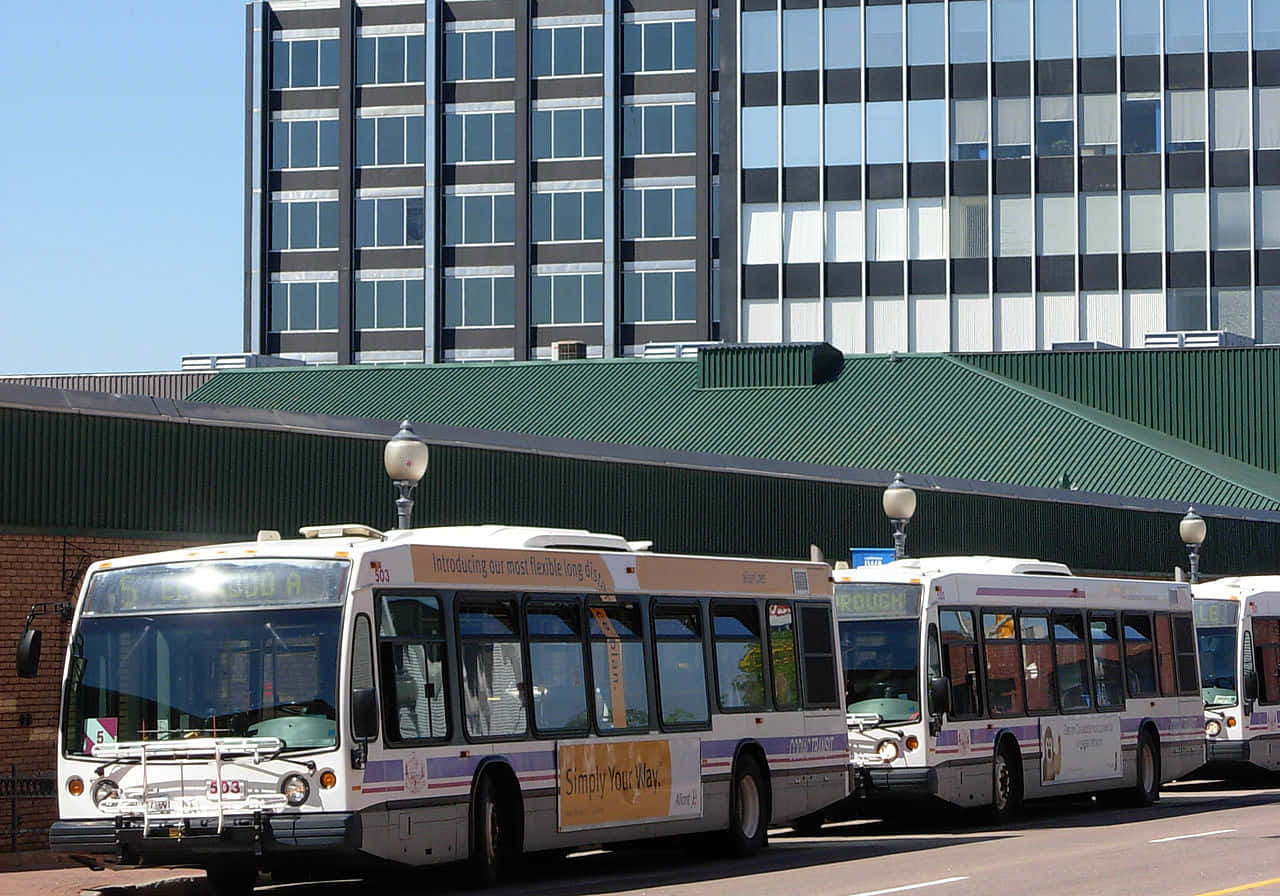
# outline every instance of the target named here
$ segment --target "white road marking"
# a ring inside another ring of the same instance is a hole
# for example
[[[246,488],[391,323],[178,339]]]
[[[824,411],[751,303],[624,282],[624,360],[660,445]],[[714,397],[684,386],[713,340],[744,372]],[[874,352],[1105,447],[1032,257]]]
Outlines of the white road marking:
[[[1224,829],[1200,833],[1176,836],[1151,840],[1150,843],[1162,843],[1180,840],[1205,837],[1234,832],[1237,829]]]
[[[968,879],[965,875],[931,881],[906,885],[890,888],[851,894],[851,896],[883,896],[883,894],[891,894],[952,883]]]

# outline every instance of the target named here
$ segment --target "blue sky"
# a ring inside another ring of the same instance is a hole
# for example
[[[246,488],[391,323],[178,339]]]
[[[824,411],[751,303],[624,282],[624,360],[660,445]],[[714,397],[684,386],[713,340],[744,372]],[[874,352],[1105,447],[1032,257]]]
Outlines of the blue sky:
[[[175,370],[183,354],[242,350],[243,245],[244,4],[235,0],[188,0],[167,4],[123,4],[89,0],[58,0],[54,3],[1,3],[8,37],[0,61],[2,127],[0,140],[0,374],[113,371]]]

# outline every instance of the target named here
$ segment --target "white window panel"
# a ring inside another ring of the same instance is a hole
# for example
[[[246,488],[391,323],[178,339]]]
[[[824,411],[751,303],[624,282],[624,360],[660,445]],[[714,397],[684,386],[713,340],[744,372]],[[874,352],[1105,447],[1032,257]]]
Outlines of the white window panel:
[[[1081,120],[1079,142],[1085,146],[1097,146],[1114,145],[1118,143],[1117,108],[1117,100],[1113,94],[1089,94],[1081,96]]]
[[[825,260],[829,262],[861,262],[864,258],[864,237],[862,203],[856,201],[826,202]]]
[[[1203,89],[1169,91],[1167,110],[1169,134],[1168,143],[1204,142],[1205,138],[1205,97]]]
[[[987,144],[988,120],[987,100],[983,99],[953,99],[953,125],[954,140],[955,144]]]
[[[1249,92],[1245,87],[1234,89],[1214,89],[1210,91],[1210,121],[1211,149],[1216,150],[1241,149],[1249,147],[1250,114],[1249,103]]]
[[[1199,190],[1168,190],[1168,235],[1170,251],[1204,251],[1207,247],[1207,223],[1205,211],[1205,194]]]
[[[1003,257],[1029,256],[1033,254],[1032,201],[1031,196],[996,196],[995,201],[995,230],[997,241],[996,256]]]
[[[865,319],[863,301],[858,299],[828,299],[826,329],[829,343],[847,355],[866,352],[866,342]]]
[[[870,331],[868,335],[868,350],[873,353],[886,353],[892,351],[903,351],[907,350],[906,339],[907,326],[906,313],[906,302],[900,297],[873,297],[868,300],[870,304]]]
[[[1040,329],[1037,348],[1044,350],[1050,349],[1056,343],[1079,341],[1079,320],[1075,294],[1042,293],[1037,295],[1037,302],[1039,307]]]
[[[1097,254],[1114,253],[1119,250],[1119,197],[1113,193],[1105,194],[1087,194],[1081,196],[1081,215],[1080,220],[1081,246],[1085,254]]]
[[[786,342],[810,342],[823,341],[823,317],[821,300],[815,299],[785,299],[783,305],[783,330],[782,339]]]
[[[1123,198],[1124,212],[1124,240],[1123,249],[1125,253],[1156,252],[1163,251],[1164,213],[1160,192],[1142,192],[1140,193],[1125,193]]]
[[[1143,347],[1147,333],[1166,331],[1166,311],[1164,297],[1158,289],[1154,291],[1128,291],[1124,296],[1126,316],[1128,322],[1127,347],[1138,348]]]
[[[1256,88],[1255,129],[1255,140],[1258,149],[1280,148],[1280,87]]]
[[[774,204],[744,204],[743,209],[743,263],[748,264],[777,264],[780,260],[780,213]]]
[[[910,300],[912,319],[912,343],[908,350],[920,352],[946,352],[950,350],[950,339],[951,331],[948,300],[946,296],[912,296]]]
[[[1073,195],[1039,195],[1037,199],[1037,226],[1038,230],[1037,253],[1041,255],[1068,255],[1075,254],[1077,225],[1075,216],[1076,201]]]
[[[954,196],[949,199],[950,209],[950,228],[951,258],[984,258],[988,255],[989,232],[989,209],[988,200],[984,197],[964,197]]]
[[[1029,145],[1031,141],[1031,110],[1030,99],[1026,97],[1006,98],[995,99],[995,143],[1002,146],[1019,145]]]
[[[786,203],[783,207],[783,219],[784,231],[783,254],[785,263],[821,262],[823,258],[823,241],[822,212],[817,202],[813,203]]]
[[[943,198],[909,199],[909,257],[913,259],[939,259],[946,258],[946,211]]]
[[[1035,302],[1031,295],[996,295],[994,313],[997,319],[995,330],[998,336],[998,343],[994,348],[998,351],[1027,351],[1036,349]]]
[[[1248,249],[1250,244],[1250,201],[1248,188],[1216,189],[1211,190],[1210,201],[1212,248],[1216,250],[1237,249]]]
[[[1256,229],[1255,238],[1258,248],[1280,248],[1280,186],[1257,186],[1256,191]]]
[[[992,302],[985,294],[975,296],[956,296],[954,300],[952,327],[952,341],[956,352],[991,352],[994,348],[992,334]]]
[[[888,200],[868,202],[869,246],[871,261],[905,260],[907,246],[906,209],[900,200]]]
[[[765,300],[743,300],[742,305],[742,342],[747,343],[776,343],[781,341],[780,304],[775,300],[767,299]]]
[[[1089,292],[1081,295],[1084,308],[1084,339],[1120,346],[1125,346],[1124,318],[1122,301],[1119,293]]]

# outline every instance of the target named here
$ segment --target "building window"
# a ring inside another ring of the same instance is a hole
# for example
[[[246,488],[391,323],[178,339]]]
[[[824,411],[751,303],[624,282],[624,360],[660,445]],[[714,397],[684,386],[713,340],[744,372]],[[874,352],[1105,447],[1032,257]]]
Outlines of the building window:
[[[1074,134],[1074,100],[1070,95],[1040,97],[1037,101],[1036,143],[1038,156],[1072,156],[1075,141]]]
[[[1156,252],[1163,251],[1164,211],[1160,193],[1156,191],[1148,192],[1125,192],[1123,196],[1124,228],[1123,251],[1127,253]]]
[[[1160,7],[1160,0],[1121,0],[1121,52],[1125,55],[1158,55],[1160,51],[1160,38],[1159,33],[1161,12]]]
[[[941,259],[947,257],[946,244],[946,217],[947,213],[944,198],[932,198],[910,199],[908,203],[909,259]]]
[[[1210,194],[1211,248],[1215,250],[1246,249],[1250,248],[1250,202],[1249,189],[1245,188],[1213,188]]]
[[[339,78],[339,40],[335,38],[320,40],[272,40],[271,45],[272,69],[271,89],[337,86]]]
[[[1209,0],[1209,52],[1248,51],[1249,25],[1249,0]]]
[[[1205,97],[1203,89],[1167,91],[1168,140],[1167,152],[1202,152],[1205,147]]]
[[[742,236],[742,262],[749,265],[776,264],[780,261],[781,241],[781,217],[778,207],[772,203],[744,203],[741,208]]]
[[[868,261],[901,261],[907,257],[907,228],[906,224],[907,212],[902,199],[871,201],[867,202]]]
[[[740,18],[741,36],[741,68],[744,73],[763,72],[774,72],[778,71],[777,46],[777,13],[773,11],[748,11],[741,14]]]
[[[1255,203],[1256,211],[1256,225],[1255,240],[1257,248],[1280,248],[1280,186],[1263,186],[1259,185],[1256,189]]]
[[[995,196],[994,232],[996,237],[996,257],[1014,257],[1029,256],[1033,254],[1032,201],[1031,196]]]
[[[866,160],[868,164],[901,164],[904,159],[904,140],[903,103],[898,101],[870,102],[865,104],[867,146],[866,147]]]
[[[1246,288],[1216,288],[1211,291],[1210,300],[1211,325],[1214,329],[1223,330],[1248,337],[1253,337],[1253,313],[1250,289]]]
[[[696,45],[695,22],[691,20],[674,22],[636,22],[623,24],[623,72],[628,73],[641,73],[695,70],[696,66]]]
[[[946,101],[941,99],[912,100],[907,103],[908,162],[942,162],[947,160],[947,148]]]
[[[1200,190],[1169,190],[1167,210],[1168,244],[1169,251],[1203,251],[1208,248],[1205,193]]]
[[[424,82],[424,35],[395,35],[375,37],[362,37],[357,39],[356,84],[361,85]]]
[[[709,55],[710,70],[719,72],[720,68],[720,52],[719,48],[720,34],[720,22],[718,10],[714,10],[709,23],[709,38],[710,42]]]
[[[1257,148],[1262,149],[1280,148],[1280,87],[1255,88],[1255,139]]]
[[[1040,2],[1035,5],[1035,58],[1047,60],[1071,59],[1074,51],[1073,44],[1074,25],[1072,3],[1068,2]]]
[[[593,158],[602,156],[603,138],[603,110],[599,108],[571,108],[567,109],[534,110],[532,115],[533,159],[568,158]]]
[[[901,67],[903,63],[902,44],[903,39],[902,22],[903,14],[901,5],[891,6],[869,6],[865,8],[866,30],[866,67]]]
[[[1250,145],[1250,125],[1249,92],[1247,88],[1238,89],[1214,89],[1210,91],[1210,121],[1211,149],[1218,150],[1247,149]]]
[[[1167,328],[1172,331],[1183,330],[1207,330],[1206,290],[1202,288],[1168,289],[1166,312]]]
[[[446,81],[469,81],[513,78],[514,74],[514,30],[499,30],[463,31],[447,32],[444,36],[444,65]]]
[[[446,163],[502,161],[510,161],[513,157],[514,127],[514,114],[510,112],[484,112],[468,113],[446,112],[443,118],[443,125]]]
[[[800,71],[813,70],[818,67],[819,49],[818,12],[817,8],[794,8],[784,9],[782,18],[783,62],[783,71]]]
[[[534,77],[567,76],[601,73],[603,60],[603,28],[599,26],[569,26],[565,27],[534,27],[532,35],[532,66]]]
[[[623,206],[623,239],[676,238],[694,237],[696,233],[696,188],[691,187],[676,187],[624,188],[622,192]]]
[[[1118,133],[1117,114],[1118,98],[1113,94],[1089,94],[1080,96],[1080,122],[1079,135],[1081,155],[1115,155],[1118,151]]]
[[[710,150],[713,155],[718,155],[720,151],[720,103],[718,94],[713,94],[709,105],[710,109],[709,134]]]
[[[424,326],[425,304],[423,279],[396,279],[358,280],[355,284],[355,327],[360,330],[389,329],[419,329]]]
[[[271,251],[338,248],[338,201],[289,201],[273,200],[271,204],[271,220],[272,228]]]
[[[331,282],[272,282],[270,290],[270,332],[302,332],[322,330],[336,330],[338,326],[338,283]]]
[[[840,165],[858,165],[861,161],[861,150],[862,146],[861,125],[862,105],[853,103],[825,104],[823,122],[824,132],[823,139],[825,164],[829,166]]]
[[[783,204],[783,261],[788,264],[809,263],[817,263],[823,261],[823,217],[818,202],[788,202]]]
[[[623,276],[623,323],[642,323],[692,321],[696,319],[696,273],[692,270],[682,271],[644,271],[626,272]]]
[[[989,205],[986,197],[966,197],[954,196],[950,198],[951,240],[951,256],[957,258],[985,258],[989,252]]]
[[[1037,255],[1073,255],[1076,251],[1076,201],[1073,195],[1037,195]]]
[[[1115,0],[1077,0],[1077,20],[1089,26],[1078,28],[1077,43],[1077,54],[1082,58],[1103,58],[1116,56],[1117,46],[1116,7]]]
[[[317,120],[316,119],[286,121],[278,120],[271,122],[271,166],[273,170],[335,167],[339,164],[338,157],[339,140],[338,135],[338,121],[334,119]]]
[[[950,4],[950,60],[952,64],[973,63],[985,63],[987,56],[987,17],[986,4],[980,0],[957,0]]]
[[[720,237],[720,196],[721,198],[720,186],[718,182],[714,182],[711,187],[710,208],[710,219],[709,226],[711,239],[717,239]]]
[[[847,6],[845,7],[826,7],[823,12],[824,49],[823,60],[826,69],[857,69],[861,63],[861,6]]]
[[[1029,0],[991,0],[991,8],[993,39],[993,62],[1030,60],[1030,34],[1031,28]]]
[[[531,321],[533,325],[591,324],[602,322],[603,294],[603,277],[599,274],[573,274],[537,275],[532,276],[530,285],[531,303]]]
[[[1161,117],[1160,98],[1158,94],[1142,93],[1125,93],[1121,109],[1121,130],[1123,137],[1123,150],[1124,154],[1139,153],[1153,153],[1159,151],[1161,130]]]
[[[444,215],[445,225],[444,244],[449,245],[476,245],[505,244],[514,242],[514,196],[510,194],[480,194],[476,195],[452,195],[444,197]]]
[[[375,199],[358,199],[356,205],[356,245],[361,248],[411,246],[423,246],[423,228],[424,200],[420,198],[379,198]]]
[[[470,328],[504,326],[512,326],[514,321],[513,276],[445,276],[443,296],[444,326],[450,328]]]
[[[951,149],[952,160],[982,160],[988,158],[988,108],[986,99],[958,99],[952,101],[952,119],[953,137]]]
[[[1097,254],[1114,253],[1119,251],[1119,203],[1117,195],[1113,193],[1083,194],[1080,198],[1080,212],[1081,248],[1085,254]]]
[[[785,105],[783,109],[783,167],[810,167],[819,165],[819,150],[821,146],[819,120],[819,107],[815,105]]]
[[[359,118],[356,122],[356,166],[424,164],[424,143],[425,133],[423,116],[386,116]]]
[[[603,239],[603,213],[602,190],[570,190],[550,192],[534,192],[531,196],[532,238],[534,242],[575,242]]]
[[[776,107],[744,107],[741,111],[741,164],[744,169],[778,167],[778,111]]]
[[[1266,0],[1254,0],[1253,7],[1253,50],[1260,50],[1280,49],[1280,4],[1271,3]]]
[[[907,62],[909,66],[932,65],[944,65],[946,60],[944,21],[944,8],[942,4],[926,3],[928,4],[912,4],[907,6]]]
[[[1165,51],[1170,54],[1183,53],[1201,53],[1204,49],[1204,37],[1203,20],[1206,0],[1164,0]]]
[[[1029,158],[1031,154],[1031,106],[1029,97],[1001,97],[994,100],[995,123],[993,152],[996,159]]]
[[[675,104],[627,105],[623,107],[623,156],[665,155],[694,153],[696,146],[696,106],[692,103]]]

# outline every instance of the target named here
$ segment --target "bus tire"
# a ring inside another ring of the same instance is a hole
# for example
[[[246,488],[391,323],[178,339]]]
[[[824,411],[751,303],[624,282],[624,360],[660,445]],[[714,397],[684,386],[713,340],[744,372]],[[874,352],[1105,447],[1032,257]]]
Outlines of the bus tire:
[[[214,896],[249,896],[255,888],[258,876],[256,869],[239,867],[230,867],[226,868],[206,868],[206,879],[208,888]]]
[[[514,814],[516,810],[509,799],[504,798],[492,774],[484,774],[477,787],[472,820],[472,849],[470,857],[471,876],[478,887],[491,887],[502,881],[514,880],[519,875],[519,864],[523,849],[521,828]]]
[[[996,752],[993,759],[992,796],[990,810],[991,818],[997,823],[1004,823],[1015,817],[1020,812],[1023,796],[1023,788],[1021,764],[1017,757],[1017,752],[1005,742]]]
[[[1144,727],[1139,738],[1136,755],[1136,775],[1129,802],[1135,807],[1148,807],[1159,800],[1161,785],[1159,752],[1149,730]]]
[[[756,854],[767,845],[770,814],[770,795],[768,785],[756,759],[748,754],[743,754],[737,760],[731,782],[730,795],[728,837],[730,851],[739,858]]]

